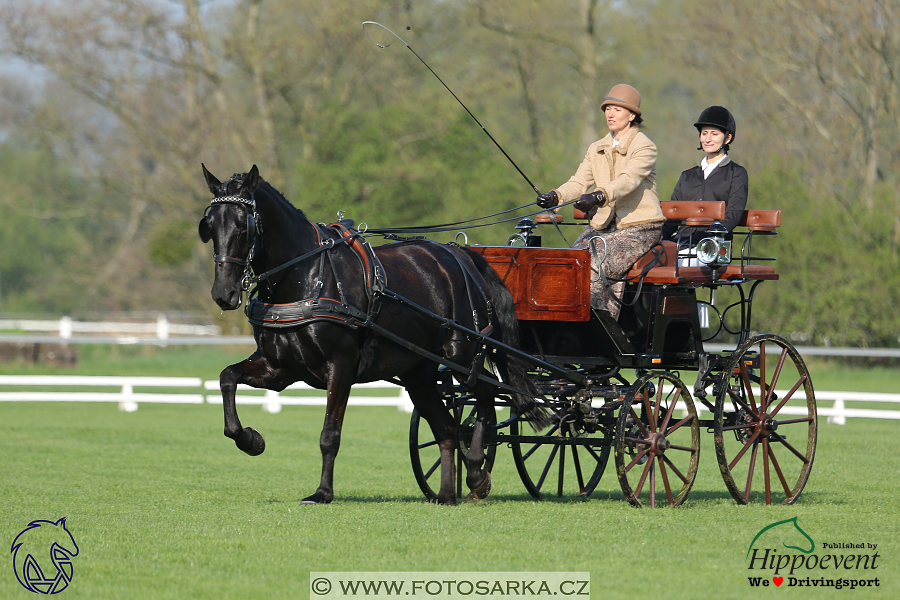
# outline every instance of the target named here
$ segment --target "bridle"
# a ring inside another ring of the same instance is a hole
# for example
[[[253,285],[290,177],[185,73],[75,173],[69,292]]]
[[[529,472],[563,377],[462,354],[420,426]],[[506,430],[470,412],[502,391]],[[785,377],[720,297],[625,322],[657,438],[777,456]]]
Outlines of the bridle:
[[[251,263],[254,257],[255,243],[257,238],[262,238],[261,226],[255,200],[232,195],[212,199],[204,214],[207,214],[212,207],[219,204],[237,204],[247,208],[247,224],[248,252],[247,257],[243,259],[226,255],[214,254],[214,262],[218,264],[232,263],[244,267],[244,276],[242,280],[242,286],[246,292],[249,287],[252,276]]]
[[[336,244],[344,243],[348,245],[362,236],[362,232],[356,231],[340,236],[338,240],[328,238],[323,239],[321,228],[314,223],[310,222],[314,229],[318,239],[316,248],[258,275],[253,275],[252,264],[255,255],[256,241],[263,239],[263,229],[259,216],[254,198],[248,199],[241,196],[233,196],[214,197],[210,202],[205,214],[215,205],[228,203],[241,205],[247,208],[248,256],[244,259],[226,255],[214,254],[214,261],[218,264],[232,263],[244,267],[244,272],[241,284],[243,291],[250,292],[252,286],[266,280],[271,276],[296,264],[335,248]]]

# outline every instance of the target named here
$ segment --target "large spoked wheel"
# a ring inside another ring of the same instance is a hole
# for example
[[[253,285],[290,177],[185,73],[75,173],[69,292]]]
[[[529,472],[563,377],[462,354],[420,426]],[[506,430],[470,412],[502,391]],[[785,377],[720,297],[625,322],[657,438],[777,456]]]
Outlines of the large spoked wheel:
[[[717,390],[714,429],[716,451],[721,473],[729,491],[738,503],[746,504],[752,501],[788,504],[795,502],[808,480],[816,448],[817,418],[814,392],[806,365],[794,347],[787,341],[777,335],[763,334],[749,339],[735,351],[726,367]]]
[[[615,438],[615,461],[618,478],[625,497],[633,505],[655,507],[659,504],[678,506],[684,502],[695,480],[699,463],[699,422],[693,401],[687,387],[672,373],[658,371],[646,374],[636,381],[631,392],[625,397],[619,415]]]
[[[534,498],[541,499],[547,495],[581,497],[587,497],[594,491],[605,470],[610,452],[609,428],[596,422],[597,412],[593,415],[561,410],[557,410],[558,421],[542,433],[535,433],[527,419],[517,414],[511,408],[510,435],[520,440],[510,442],[515,464],[525,487]]]
[[[430,427],[415,408],[411,417],[409,444],[412,468],[416,480],[425,497],[433,501],[437,501],[437,492],[440,488],[440,451]],[[461,464],[462,456],[468,452],[477,416],[475,402],[470,395],[455,395],[449,407],[457,425],[458,441],[455,454],[456,474],[456,494],[458,499],[462,497],[462,483],[466,472]],[[496,454],[496,444],[486,444],[484,451],[486,456],[484,466],[485,470],[492,472]],[[490,407],[488,418],[489,426],[493,429],[496,424],[496,408]]]

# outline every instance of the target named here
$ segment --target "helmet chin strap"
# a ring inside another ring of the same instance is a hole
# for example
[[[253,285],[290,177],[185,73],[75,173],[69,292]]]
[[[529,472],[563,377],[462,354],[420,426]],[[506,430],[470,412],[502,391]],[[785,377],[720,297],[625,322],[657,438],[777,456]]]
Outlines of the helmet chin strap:
[[[715,152],[712,153],[713,155],[717,155],[720,153],[724,153],[724,146],[730,142],[729,137],[732,137],[731,134],[726,132],[726,139]],[[702,143],[697,149],[698,150],[703,151]]]

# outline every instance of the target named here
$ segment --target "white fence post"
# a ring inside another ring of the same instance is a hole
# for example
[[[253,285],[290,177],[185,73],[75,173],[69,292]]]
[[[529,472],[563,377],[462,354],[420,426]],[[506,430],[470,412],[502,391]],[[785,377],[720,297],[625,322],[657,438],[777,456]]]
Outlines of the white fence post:
[[[160,314],[157,319],[156,328],[157,339],[164,341],[169,340],[169,324],[165,315],[166,314]]]
[[[59,334],[61,338],[66,339],[70,339],[72,336],[73,326],[71,317],[64,316],[60,319],[59,326]]]
[[[133,385],[128,382],[123,383],[121,392],[122,398],[118,406],[119,410],[125,412],[134,412],[138,410],[138,404],[132,400],[134,394],[133,389]]]
[[[833,414],[826,419],[829,424],[846,425],[846,418],[844,400],[840,398],[834,399],[833,410]]]
[[[265,390],[265,402],[263,405],[263,410],[271,414],[276,414],[282,411],[282,408],[278,391],[269,390]]]

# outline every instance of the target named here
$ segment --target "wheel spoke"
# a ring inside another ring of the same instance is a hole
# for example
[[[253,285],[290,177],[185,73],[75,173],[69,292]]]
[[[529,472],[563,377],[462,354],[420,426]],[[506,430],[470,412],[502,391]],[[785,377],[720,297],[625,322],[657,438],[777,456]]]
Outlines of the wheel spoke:
[[[781,409],[792,397],[794,393],[798,390],[801,385],[805,384],[808,378],[806,375],[803,375],[800,380],[796,383],[794,385],[791,389],[779,403],[775,409],[771,411],[770,416],[775,416]]]
[[[535,443],[523,456],[523,460],[527,460],[532,454],[543,445],[539,443]],[[557,423],[546,433],[544,437],[551,437],[559,428],[559,424]]]
[[[624,441],[630,442],[638,444],[642,444],[648,446],[652,443],[647,439],[641,438],[636,438],[626,437],[625,436]]]
[[[690,422],[695,418],[695,414],[690,414],[678,422],[668,430],[664,430],[667,437],[680,428],[684,425]]]
[[[650,507],[655,508],[656,504],[655,500],[656,496],[656,462],[654,459],[657,457],[653,457],[648,463],[650,466],[650,488],[649,492],[650,496]]]
[[[679,445],[672,444],[671,446],[670,444],[669,450],[673,450],[687,451],[692,453],[697,451],[697,448]]]
[[[650,433],[641,421],[637,416],[632,407],[630,410],[630,414],[635,423],[644,435],[646,437],[650,437]]]
[[[753,449],[751,453],[750,462],[748,470],[746,486],[744,496],[745,501],[749,501],[750,494],[753,475],[754,473],[756,459],[758,447],[758,444],[754,444]]]
[[[750,404],[748,407],[745,403],[745,408],[752,412],[754,415],[758,415],[758,412],[752,387],[749,377],[749,371],[745,363],[741,361],[740,368],[740,372],[743,384],[743,388],[746,392],[749,399]],[[763,364],[761,358],[761,365]]]
[[[602,459],[600,455],[598,455],[592,446],[584,446],[584,448],[595,460],[595,461],[599,463]]]
[[[672,462],[669,458],[664,455],[662,457],[665,463],[669,465],[670,469],[681,479],[683,483],[688,483],[687,477],[683,474],[681,472]]]
[[[652,418],[651,422],[654,428],[654,431],[662,431],[662,426],[660,428],[659,413],[662,402],[661,394],[662,394],[664,378],[660,377],[658,381],[657,388],[658,399],[653,405]]]
[[[434,446],[438,444],[437,440],[431,440],[431,441],[423,443],[418,444],[418,448],[419,450]]]
[[[643,413],[647,418],[649,425],[649,431],[653,432],[657,431],[656,421],[653,408],[651,407],[650,400],[645,390],[642,401],[643,407]]]
[[[678,394],[675,399],[670,399],[669,404],[667,408],[665,416],[660,426],[659,431],[665,432],[670,421],[675,407],[677,403],[677,398],[681,396]],[[678,428],[676,426],[673,430]]]
[[[559,451],[560,446],[554,446],[546,463],[539,479],[536,485],[536,489],[540,490],[556,456],[558,449]]]
[[[584,494],[585,490],[583,473],[582,472],[580,461],[577,450],[577,446],[573,444],[572,449],[572,454],[573,462],[576,473],[577,481],[579,490],[579,494]]]
[[[560,458],[558,462],[558,482],[557,497],[562,497],[563,495],[564,469],[565,465],[565,461],[566,447],[561,445],[559,454]]]
[[[802,454],[796,450],[793,446],[780,436],[776,435],[775,439],[785,446],[789,450],[794,454],[802,461],[805,463],[809,462],[807,458]]]
[[[635,464],[645,455],[649,452],[649,448],[646,448],[638,453],[633,459],[625,468],[626,472],[630,471]]]
[[[665,467],[665,462],[666,458],[663,454],[661,457],[660,455],[659,467],[661,476],[663,480],[664,487],[669,505],[674,505],[675,501],[672,493],[668,478]]]
[[[645,482],[648,475],[652,469],[653,462],[654,456],[651,454],[646,462],[641,476],[634,492],[634,496],[637,498],[639,497],[643,486]]]
[[[759,414],[757,410],[749,405],[740,397],[728,386],[728,390],[727,391],[729,395],[733,400],[735,402],[745,409],[746,411],[754,416],[758,417]],[[748,390],[748,395],[752,397],[752,392]]]
[[[744,424],[725,426],[721,429],[724,431],[731,431],[751,428],[755,427],[755,423],[744,423]]]
[[[768,450],[773,467],[777,474],[781,482],[783,488],[787,497],[791,499],[792,494],[790,489],[782,472],[775,456],[775,454],[770,443]]]
[[[745,444],[729,465],[729,469],[733,469],[735,465],[739,462],[749,447],[753,445],[759,436],[759,432],[756,432]]]
[[[772,499],[770,483],[769,460],[769,442],[767,437],[764,437],[762,442],[763,444],[763,461],[764,481],[766,504],[771,506],[772,502]]]
[[[765,369],[766,362],[765,341],[760,343],[759,359],[760,369],[759,381],[760,385],[760,400],[759,411],[764,413],[765,407],[766,390],[765,388],[766,384]]]
[[[761,411],[766,411],[768,406],[771,404],[771,398],[780,376],[787,354],[787,348],[783,348],[777,364],[776,369],[768,388],[765,398],[765,402],[763,407],[761,407]]]
[[[426,480],[431,477],[435,470],[439,467],[441,460],[439,457],[430,468],[424,475],[424,476]]]

